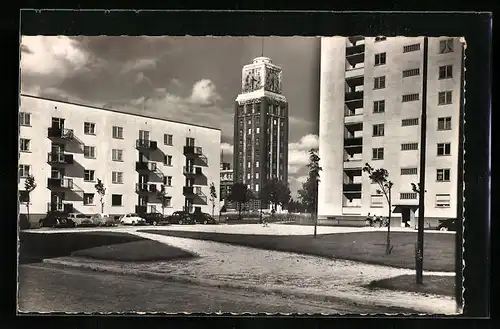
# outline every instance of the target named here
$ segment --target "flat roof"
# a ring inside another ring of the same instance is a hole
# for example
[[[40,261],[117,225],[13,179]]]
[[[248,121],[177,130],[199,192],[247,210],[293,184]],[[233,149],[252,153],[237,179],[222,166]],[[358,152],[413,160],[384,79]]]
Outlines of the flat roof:
[[[84,104],[74,102],[58,100],[56,99],[26,94],[21,93],[20,96],[27,97],[44,100],[61,103],[66,104],[75,105],[95,109],[128,115],[146,118],[159,120],[167,122],[175,123],[204,128],[221,131],[221,129],[213,127],[185,122],[179,121],[153,116],[141,114],[135,114],[108,108],[100,107]]]

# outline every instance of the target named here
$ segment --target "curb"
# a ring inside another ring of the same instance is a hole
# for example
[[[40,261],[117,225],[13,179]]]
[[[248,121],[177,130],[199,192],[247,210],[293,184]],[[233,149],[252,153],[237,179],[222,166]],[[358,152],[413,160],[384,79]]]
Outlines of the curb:
[[[272,293],[280,295],[312,300],[314,301],[340,303],[346,305],[356,307],[384,308],[394,310],[389,314],[416,315],[425,315],[430,312],[415,309],[388,305],[379,305],[368,302],[362,298],[357,298],[342,296],[325,295],[300,291],[293,289],[248,285],[234,282],[223,282],[215,280],[187,277],[155,272],[125,269],[121,269],[111,266],[88,263],[88,264],[58,259],[44,259],[42,263],[67,266],[75,268],[80,268],[107,273],[131,275],[152,279],[182,283],[190,283],[202,286],[211,287],[235,289],[267,294]],[[381,314],[379,311],[371,314]]]

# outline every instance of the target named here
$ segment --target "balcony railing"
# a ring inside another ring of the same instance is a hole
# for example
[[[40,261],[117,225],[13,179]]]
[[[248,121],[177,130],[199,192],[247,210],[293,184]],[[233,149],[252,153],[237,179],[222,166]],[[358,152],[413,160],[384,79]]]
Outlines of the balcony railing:
[[[73,179],[69,178],[48,178],[47,181],[47,187],[50,188],[64,188],[71,189],[71,190],[75,187]]]
[[[158,191],[157,185],[152,183],[137,183],[136,186],[136,192],[139,193],[157,193]]]
[[[153,150],[157,149],[157,143],[158,142],[147,139],[137,139],[136,142],[136,148],[141,149],[148,149]]]
[[[344,147],[355,146],[361,146],[362,144],[362,137],[350,137],[348,138],[344,138]]]
[[[140,161],[136,162],[136,171],[143,171],[141,170],[147,171],[151,171],[153,172],[157,170],[157,163],[153,162],[149,162]]]
[[[183,168],[183,174],[187,176],[203,175],[201,174],[203,174],[202,170],[203,169],[199,167],[185,166]]]
[[[73,164],[73,155],[71,154],[49,152],[48,155],[47,162],[50,164]]]
[[[346,92],[345,95],[345,101],[349,101],[362,100],[364,95],[364,92],[362,91],[353,91],[351,92]]]
[[[74,136],[74,131],[73,129],[69,129],[56,127],[49,127],[48,130],[48,138],[53,138],[72,139]]]
[[[197,189],[195,192],[196,196],[201,199],[201,200],[205,205],[207,202],[207,196],[200,190],[202,189]]]
[[[47,212],[59,212],[70,213],[74,211],[73,208],[73,204],[69,203],[59,202],[52,202],[54,203],[49,202],[48,204],[47,202]]]
[[[190,146],[184,146],[184,153],[182,153],[186,156],[198,156],[203,154],[203,152],[202,147]]]
[[[346,184],[343,184],[343,191],[346,192],[361,192],[362,186],[362,184],[360,183],[350,183]]]
[[[183,195],[186,196],[193,196],[194,194],[194,187],[190,186],[184,186],[183,189]]]
[[[365,45],[363,44],[359,44],[359,45],[348,47],[346,47],[346,56],[350,56],[358,54],[361,54],[365,52]]]

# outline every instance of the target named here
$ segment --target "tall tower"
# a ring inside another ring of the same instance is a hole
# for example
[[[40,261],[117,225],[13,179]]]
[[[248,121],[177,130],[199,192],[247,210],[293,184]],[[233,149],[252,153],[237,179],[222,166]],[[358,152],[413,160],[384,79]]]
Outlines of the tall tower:
[[[252,63],[244,66],[242,70],[242,91],[237,97],[235,103],[234,128],[234,153],[233,157],[234,175],[234,181],[246,184],[257,196],[267,180],[274,179],[288,182],[288,103],[282,93],[282,68],[273,64],[268,57],[256,57]]]

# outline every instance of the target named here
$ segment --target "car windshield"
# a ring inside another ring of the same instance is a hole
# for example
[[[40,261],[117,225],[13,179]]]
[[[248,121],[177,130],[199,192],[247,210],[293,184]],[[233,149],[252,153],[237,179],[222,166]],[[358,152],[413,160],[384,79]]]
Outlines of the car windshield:
[[[79,214],[75,216],[78,218],[86,218],[86,215],[82,214]]]

